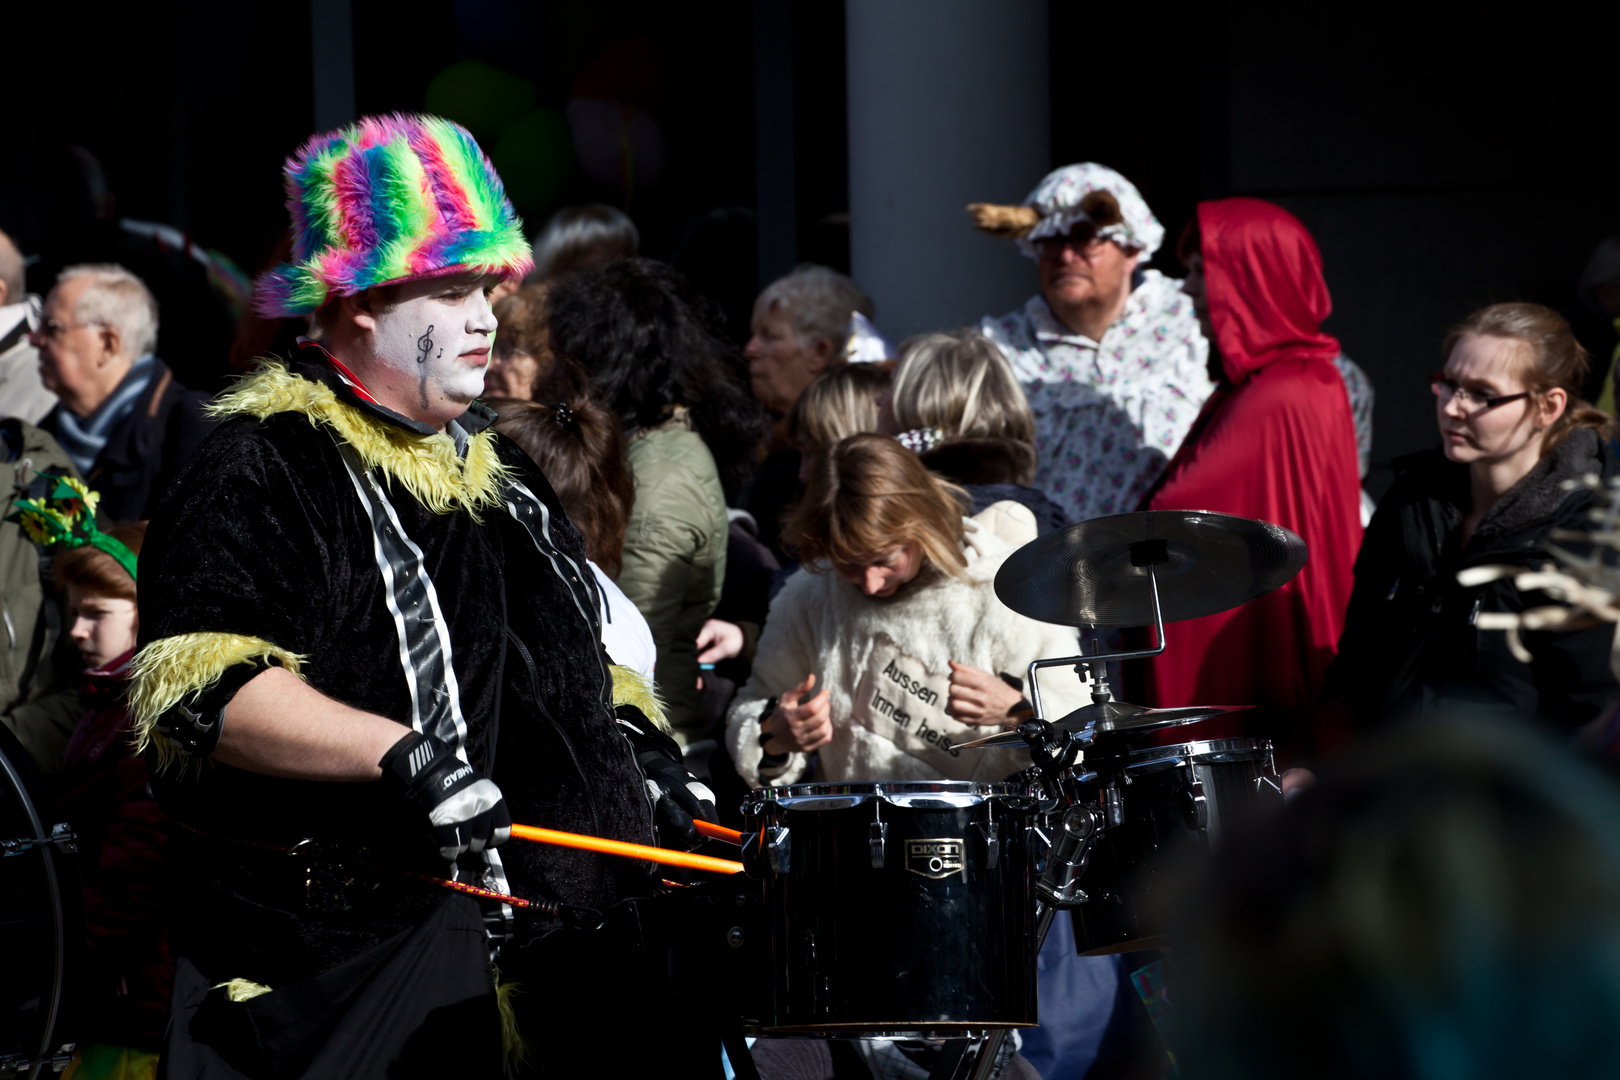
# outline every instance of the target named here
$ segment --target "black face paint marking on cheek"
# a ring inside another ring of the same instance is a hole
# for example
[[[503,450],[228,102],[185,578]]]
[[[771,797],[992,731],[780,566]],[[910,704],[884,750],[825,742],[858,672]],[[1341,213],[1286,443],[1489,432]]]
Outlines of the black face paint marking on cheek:
[[[419,386],[420,406],[425,410],[429,407],[429,403],[426,389],[428,370],[426,365],[435,344],[431,336],[435,328],[431,324],[417,342],[417,348],[420,354],[417,360],[419,367]]]

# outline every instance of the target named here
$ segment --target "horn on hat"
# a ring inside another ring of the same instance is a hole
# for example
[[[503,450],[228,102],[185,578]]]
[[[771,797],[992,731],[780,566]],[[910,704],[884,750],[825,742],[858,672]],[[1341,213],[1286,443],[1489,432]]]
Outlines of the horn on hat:
[[[977,228],[993,235],[1006,238],[1015,238],[1027,235],[1040,221],[1040,214],[1035,208],[1027,206],[1001,205],[986,203],[973,203],[966,207]]]

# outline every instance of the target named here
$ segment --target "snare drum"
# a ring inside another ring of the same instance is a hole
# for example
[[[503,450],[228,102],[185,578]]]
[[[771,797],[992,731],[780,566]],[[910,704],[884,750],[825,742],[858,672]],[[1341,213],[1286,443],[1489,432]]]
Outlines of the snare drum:
[[[1180,847],[1202,852],[1219,843],[1223,827],[1269,805],[1281,805],[1281,790],[1268,741],[1232,738],[1144,748],[1127,754],[1123,764],[1125,782],[1120,789],[1122,820],[1101,832],[1079,883],[1088,900],[1071,910],[1077,949],[1082,956],[1151,949],[1162,943],[1162,913],[1173,898],[1166,895],[1165,861]],[[1089,750],[1085,766],[1106,774],[1109,762],[1097,761]]]
[[[763,1033],[784,1035],[952,1037],[989,1028],[1031,1026],[1038,1022],[1033,945],[1034,879],[1028,839],[1036,806],[1027,789],[1009,784],[944,781],[801,784],[753,791],[744,806],[751,840],[763,864],[764,944],[754,950],[751,1022]]]

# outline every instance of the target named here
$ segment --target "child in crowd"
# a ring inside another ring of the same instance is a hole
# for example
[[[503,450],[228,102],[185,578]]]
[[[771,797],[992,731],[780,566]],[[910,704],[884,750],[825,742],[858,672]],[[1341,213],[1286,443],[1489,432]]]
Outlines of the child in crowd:
[[[809,483],[815,457],[827,447],[848,436],[880,430],[881,401],[891,390],[893,374],[888,364],[850,363],[821,374],[806,387],[787,414],[786,426],[788,435],[801,452],[800,483]]]
[[[1028,763],[1023,751],[959,751],[958,745],[1017,722],[1024,712],[1022,676],[1031,660],[1076,652],[1075,631],[1017,616],[995,597],[992,580],[1012,548],[974,520],[965,518],[962,492],[930,474],[913,453],[884,435],[862,434],[839,441],[817,457],[806,495],[784,533],[799,548],[804,564],[773,602],[750,679],[729,710],[727,745],[740,775],[749,783],[791,783],[806,772],[811,752],[818,752],[817,780],[999,779]],[[1049,716],[1062,716],[1083,703],[1081,685],[1071,678],[1042,686]]]
[[[55,583],[65,593],[68,633],[86,662],[77,690],[87,711],[68,743],[60,779],[59,817],[70,822],[76,834],[84,900],[85,960],[78,998],[80,1033],[77,1056],[63,1076],[78,1080],[143,1080],[155,1076],[169,1007],[173,965],[165,922],[173,907],[167,897],[163,865],[171,825],[149,790],[146,761],[134,752],[130,714],[125,699],[139,622],[134,571],[147,523],[113,525],[105,534],[84,527],[89,536],[54,558]]]
[[[1016,544],[1067,524],[1062,509],[1031,485],[1036,470],[1035,421],[1024,392],[1005,356],[981,333],[972,330],[921,335],[904,343],[882,429],[915,451],[931,472],[969,492],[972,513],[978,514],[994,504],[1003,504],[998,534]]]
[[[849,363],[815,377],[795,401],[785,420],[786,435],[800,450],[799,478],[801,485],[809,480],[816,459],[827,447],[848,436],[879,430],[880,402],[889,390],[892,373],[888,364]],[[765,575],[756,574],[746,596],[736,596],[730,586],[733,578],[729,547],[727,587],[713,617],[704,623],[697,640],[700,663],[712,666],[738,657],[750,664],[765,621],[768,603],[799,564],[793,560]],[[774,563],[774,557],[758,541],[764,560]]]
[[[494,428],[519,444],[541,468],[584,538],[586,553],[598,587],[603,645],[612,659],[652,680],[657,653],[647,621],[611,578],[622,568],[625,533],[635,495],[635,485],[625,460],[619,424],[612,414],[583,396],[571,402],[548,405],[498,398],[485,399],[500,414]]]

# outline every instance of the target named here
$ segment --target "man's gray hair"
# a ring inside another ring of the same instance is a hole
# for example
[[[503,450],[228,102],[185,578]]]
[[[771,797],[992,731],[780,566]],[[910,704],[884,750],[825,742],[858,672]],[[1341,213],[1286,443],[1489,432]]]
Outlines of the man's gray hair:
[[[77,323],[92,323],[117,329],[129,359],[135,360],[155,350],[158,330],[158,304],[140,278],[117,264],[81,264],[65,268],[57,277],[58,285],[83,276],[92,282],[79,298],[73,317]]]
[[[824,266],[805,262],[787,275],[774,281],[759,295],[755,305],[756,318],[778,311],[786,315],[798,344],[804,348],[811,348],[816,341],[824,339],[833,343],[833,365],[842,362],[844,347],[849,335],[851,315],[857,311],[869,318],[874,316],[874,304],[849,277]]]

